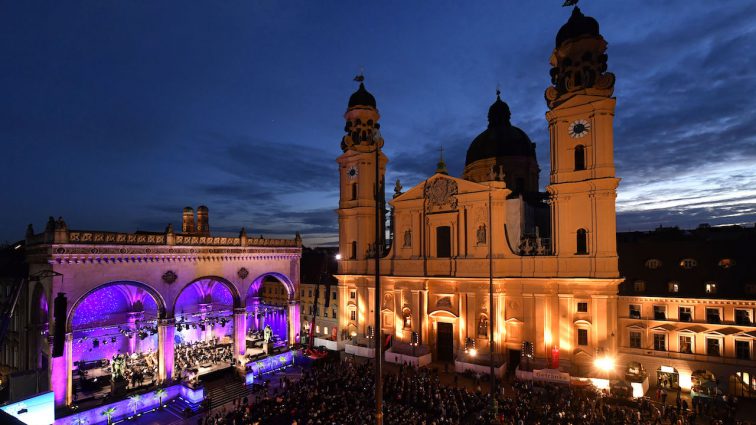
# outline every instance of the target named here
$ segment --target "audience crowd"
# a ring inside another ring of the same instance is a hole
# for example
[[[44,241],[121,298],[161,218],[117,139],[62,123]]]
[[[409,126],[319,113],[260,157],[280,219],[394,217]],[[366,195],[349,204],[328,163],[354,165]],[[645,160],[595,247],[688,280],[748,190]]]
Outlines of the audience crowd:
[[[664,424],[681,425],[699,423],[715,424],[736,423],[730,419],[718,420],[702,417],[701,403],[695,408],[689,408],[687,403],[664,404],[644,398],[640,402],[613,399],[591,388],[580,389],[553,385],[537,386],[516,382],[509,386],[509,391],[497,393],[493,408],[489,394],[481,392],[479,385],[475,392],[463,387],[442,385],[435,370],[402,367],[398,374],[386,373],[384,384],[384,424],[431,425],[464,424],[474,425],[491,424],[522,425],[529,424]],[[198,421],[198,425],[233,425],[262,424],[301,425],[374,424],[373,370],[369,364],[359,365],[346,361],[320,364],[304,370],[301,379],[293,381],[281,377],[279,386],[270,394],[267,389],[261,394],[238,400],[231,408],[202,417]]]

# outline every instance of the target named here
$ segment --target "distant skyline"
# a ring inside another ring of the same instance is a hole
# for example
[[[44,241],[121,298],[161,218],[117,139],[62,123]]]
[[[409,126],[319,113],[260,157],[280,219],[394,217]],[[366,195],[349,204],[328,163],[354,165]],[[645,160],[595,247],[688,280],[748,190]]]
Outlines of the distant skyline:
[[[487,126],[486,115],[498,85],[512,112],[512,122],[536,142],[542,189],[549,179],[548,136],[543,93],[549,84],[549,60],[557,31],[572,12],[558,0],[529,2],[385,2],[375,3],[225,1],[220,3],[152,2],[0,2],[0,87],[0,184],[0,242],[21,240],[29,222],[40,232],[49,216],[63,216],[71,229],[122,231],[163,231],[169,222],[180,229],[182,207],[208,205],[213,234],[236,234],[243,225],[250,235],[291,237],[301,231],[306,245],[334,244],[337,240],[338,172],[335,160],[339,155],[347,100],[357,86],[351,79],[364,68],[366,88],[377,98],[388,164],[387,198],[397,177],[406,190],[432,175],[442,144],[450,174],[460,177],[469,143]],[[693,228],[700,224],[756,224],[756,12],[755,2],[666,1],[611,2],[582,0],[581,11],[597,19],[608,44],[608,70],[616,74],[615,157],[620,184],[617,201],[619,231],[652,229],[660,225]]]

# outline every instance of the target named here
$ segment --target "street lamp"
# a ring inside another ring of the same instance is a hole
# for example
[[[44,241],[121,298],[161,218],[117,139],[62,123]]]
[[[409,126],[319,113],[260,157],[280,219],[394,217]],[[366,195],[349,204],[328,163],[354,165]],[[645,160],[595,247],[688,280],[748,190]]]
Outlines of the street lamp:
[[[339,261],[342,259],[342,255],[339,253],[338,252],[335,256],[335,258],[338,262]]]

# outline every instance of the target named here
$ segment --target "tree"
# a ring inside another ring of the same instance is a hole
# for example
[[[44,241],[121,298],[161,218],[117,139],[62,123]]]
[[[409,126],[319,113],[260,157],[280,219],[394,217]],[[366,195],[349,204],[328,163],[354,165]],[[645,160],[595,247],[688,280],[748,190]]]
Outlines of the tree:
[[[129,397],[130,401],[129,402],[129,407],[133,409],[135,416],[136,414],[138,409],[141,405],[142,403],[142,399],[141,395],[137,394],[130,396]]]
[[[88,419],[79,415],[70,423],[73,425],[88,425]]]
[[[162,407],[162,400],[163,398],[166,394],[166,390],[163,388],[157,388],[159,389],[155,390],[154,397],[159,399],[159,407]]]
[[[116,410],[116,408],[114,407],[110,407],[102,412],[102,415],[107,416],[107,421],[108,425],[110,425],[112,421],[112,416]]]

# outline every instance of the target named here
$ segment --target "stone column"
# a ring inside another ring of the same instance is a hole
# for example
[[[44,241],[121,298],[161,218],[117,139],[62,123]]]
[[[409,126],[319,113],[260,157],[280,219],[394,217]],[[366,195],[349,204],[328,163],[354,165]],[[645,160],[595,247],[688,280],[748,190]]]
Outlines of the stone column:
[[[236,365],[238,367],[244,368],[244,356],[246,353],[246,312],[245,308],[235,308],[233,318],[233,333],[234,337],[233,344],[234,359],[237,360]]]
[[[55,407],[63,407],[72,403],[73,396],[72,375],[72,361],[73,333],[66,333],[64,347],[64,351],[62,356],[52,358],[51,367],[51,387],[54,393]]]
[[[419,293],[419,309],[418,313],[419,321],[419,327],[418,331],[420,335],[421,344],[427,345],[428,331],[427,333],[428,321],[428,290],[421,290]]]
[[[301,326],[300,323],[300,302],[296,300],[292,300],[288,302],[287,327],[287,338],[290,346],[297,342],[296,339],[297,333]]]
[[[175,319],[173,318],[159,320],[158,325],[158,379],[160,383],[173,380],[174,360],[174,347]],[[134,339],[139,339],[135,337]]]

